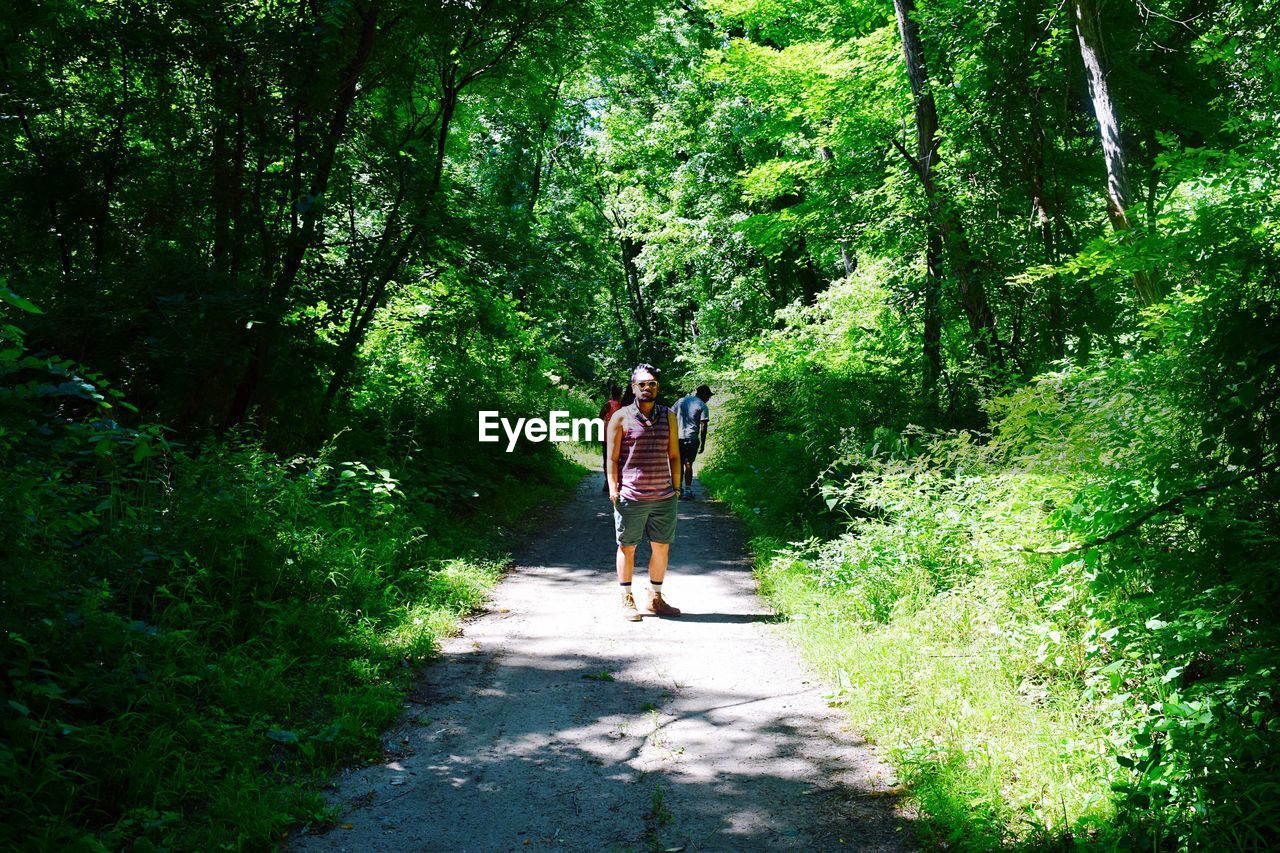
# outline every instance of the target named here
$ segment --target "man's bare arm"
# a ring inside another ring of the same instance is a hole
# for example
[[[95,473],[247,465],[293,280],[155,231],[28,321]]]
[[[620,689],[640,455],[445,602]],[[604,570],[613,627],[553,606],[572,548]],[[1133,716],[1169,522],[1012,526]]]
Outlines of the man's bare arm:
[[[705,450],[706,440],[708,428],[708,419],[704,419],[700,421],[700,443],[699,452],[704,452]]]
[[[620,410],[611,417],[608,423],[606,439],[609,449],[608,457],[607,476],[610,499],[616,502],[619,496],[618,465],[620,456],[622,432]]]
[[[668,415],[669,429],[669,462],[672,473],[672,481],[674,489],[679,492],[681,488],[682,467],[679,450],[678,426],[673,413]]]

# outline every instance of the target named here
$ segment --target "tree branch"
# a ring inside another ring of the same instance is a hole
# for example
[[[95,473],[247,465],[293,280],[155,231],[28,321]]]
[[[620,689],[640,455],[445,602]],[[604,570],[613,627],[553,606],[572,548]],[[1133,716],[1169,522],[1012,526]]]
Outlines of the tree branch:
[[[908,150],[895,138],[891,138],[890,142],[907,162],[916,173],[923,183],[927,186],[929,180],[923,165],[917,158],[910,154]]]
[[[1146,510],[1121,527],[1103,536],[1077,543],[1065,543],[1047,548],[1036,548],[1020,545],[1011,546],[1013,551],[1046,555],[1058,555],[1085,551],[1116,540],[1133,532],[1157,515],[1171,510],[1179,506],[1190,497],[1221,490],[1251,477],[1280,468],[1280,461],[1274,461],[1229,477],[1208,483],[1199,484],[1175,497]]]

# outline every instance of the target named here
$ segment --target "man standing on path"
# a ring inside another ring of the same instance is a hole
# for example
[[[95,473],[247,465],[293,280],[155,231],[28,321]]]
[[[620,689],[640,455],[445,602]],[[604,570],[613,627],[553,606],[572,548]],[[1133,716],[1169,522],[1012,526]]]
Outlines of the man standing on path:
[[[631,589],[636,547],[643,535],[650,543],[648,611],[661,616],[679,616],[681,611],[663,600],[662,588],[676,526],[680,467],[676,419],[668,408],[656,403],[659,388],[658,371],[651,365],[641,363],[630,375],[635,402],[618,410],[609,421],[606,439],[610,454],[607,475],[610,499],[613,503],[617,549],[615,561],[618,580],[622,588],[622,616],[629,621],[641,620]]]
[[[677,417],[679,433],[679,446],[682,469],[682,488],[680,492],[680,498],[692,499],[693,464],[698,454],[705,451],[706,438],[709,419],[709,409],[707,403],[713,394],[709,386],[704,384],[698,387],[695,394],[683,397],[671,408]]]

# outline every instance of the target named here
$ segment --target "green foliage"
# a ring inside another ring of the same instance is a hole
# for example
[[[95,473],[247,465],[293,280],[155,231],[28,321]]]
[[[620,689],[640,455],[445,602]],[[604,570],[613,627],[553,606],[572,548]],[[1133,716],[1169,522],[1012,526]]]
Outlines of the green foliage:
[[[590,372],[572,333],[593,310],[600,281],[593,235],[573,218],[552,149],[581,146],[581,129],[565,116],[565,91],[587,62],[601,64],[649,18],[649,2],[499,2],[479,6],[360,2],[279,8],[259,3],[217,3],[204,7],[64,3],[18,10],[0,26],[6,69],[0,155],[6,165],[0,185],[16,202],[0,220],[5,273],[22,284],[20,298],[5,288],[2,299],[44,309],[26,320],[35,347],[75,355],[115,379],[136,405],[183,432],[253,422],[276,449],[307,449],[342,427],[342,407],[358,381],[360,353],[391,299],[428,289],[437,308],[462,292],[484,293],[478,312],[455,318],[459,336],[496,336],[515,325],[559,364]],[[505,301],[508,316],[489,326],[492,305]]]
[[[920,30],[941,148],[932,191],[969,236],[964,258],[945,240],[931,282],[921,262],[931,229],[943,224],[909,164],[913,116],[896,23],[882,6],[816,3],[716,2],[708,6],[728,37],[701,68],[710,96],[741,108],[737,199],[723,204],[766,270],[774,258],[819,270],[825,291],[775,299],[774,327],[742,338],[715,362],[724,399],[706,481],[755,525],[761,578],[855,719],[890,749],[935,838],[957,846],[1120,844],[1172,849],[1272,847],[1280,830],[1275,812],[1276,562],[1277,385],[1274,107],[1272,25],[1238,4],[1220,4],[1192,25],[1183,7],[1098,6],[1133,192],[1128,233],[1108,231],[1100,209],[1103,174],[1094,118],[1083,104],[1075,33],[1063,6],[921,0],[906,5]],[[956,268],[986,286],[1001,353],[984,355],[965,316]],[[1172,296],[1144,309],[1131,295],[1136,274],[1155,278]],[[939,288],[935,375],[930,379],[929,294]]]
[[[307,779],[377,746],[373,733],[395,713],[405,673],[491,583],[504,552],[491,527],[564,485],[566,465],[544,445],[511,453],[475,442],[476,412],[595,414],[589,395],[642,360],[660,365],[667,391],[708,379],[717,389],[708,483],[760,530],[761,575],[854,716],[890,748],[937,839],[973,847],[1128,843],[1167,849],[1275,844],[1276,401],[1277,38],[1274,4],[1101,3],[815,0],[489,2],[481,4],[91,4],[24,4],[1,22],[0,188],[11,203],[0,217],[0,513],[18,522],[1,546],[5,667],[0,809],[24,817],[44,846],[262,846],[294,820],[327,820]],[[1129,187],[1127,228],[1108,227],[1105,164],[1073,19],[1094,4]],[[907,74],[896,11],[919,27],[915,89]],[[1152,306],[1134,296],[1138,277],[1170,296]],[[924,176],[917,129],[938,143]]]
[[[313,785],[341,762],[378,757],[380,731],[396,717],[414,665],[429,659],[460,616],[478,606],[502,567],[505,543],[495,523],[515,518],[573,480],[553,452],[517,455],[498,473],[484,460],[457,460],[449,469],[408,458],[391,467],[338,457],[342,436],[313,455],[281,460],[244,435],[184,447],[159,426],[124,427],[111,414],[125,407],[117,391],[65,359],[39,359],[8,348],[0,358],[0,460],[7,474],[0,510],[20,522],[0,544],[3,653],[8,675],[0,710],[3,844],[11,846],[114,848],[133,845],[205,849],[265,846],[296,823],[330,820]],[[521,490],[497,490],[519,479]]]
[[[1053,372],[992,403],[993,433],[897,431],[855,425],[824,452],[836,461],[816,492],[850,520],[844,535],[794,544],[758,543],[762,576],[773,599],[796,619],[806,648],[840,685],[839,694],[856,720],[891,750],[935,834],[979,848],[1039,837],[1113,842],[1124,837],[1163,847],[1268,846],[1280,831],[1274,812],[1278,719],[1274,710],[1280,633],[1270,613],[1279,597],[1275,558],[1280,522],[1274,512],[1279,462],[1268,451],[1280,381],[1280,365],[1267,332],[1276,305],[1266,291],[1246,284],[1233,294],[1211,287],[1171,302],[1149,321],[1141,354]],[[766,501],[789,471],[784,463],[758,482],[747,474],[735,434],[762,428],[741,415],[719,430],[722,458],[712,484],[736,502]],[[739,381],[749,389],[772,370],[791,369],[796,382],[822,389],[826,379],[796,367],[783,350]],[[774,440],[793,451],[828,413],[801,405],[798,423],[784,424]],[[805,391],[784,397],[738,398],[737,411],[757,415],[784,399],[806,400]],[[762,530],[784,530],[777,517],[761,514]],[[808,484],[793,473],[789,482],[802,493]],[[1250,400],[1233,402],[1246,383]]]
[[[714,464],[706,478],[737,510],[755,515],[772,524],[815,523],[829,528],[838,518],[828,514],[814,485],[830,464],[831,452],[848,434],[873,430],[876,424],[906,426],[913,404],[910,390],[894,377],[910,369],[910,360],[901,356],[913,334],[884,303],[887,294],[877,282],[885,267],[867,265],[858,275],[824,293],[816,306],[780,313],[784,326],[743,347],[739,362],[717,376],[717,409],[725,412],[728,426],[717,426],[715,440],[710,443]]]
[[[20,9],[0,24],[5,70],[0,182],[14,202],[0,221],[5,281],[0,284],[0,508],[18,522],[0,547],[3,648],[3,845],[209,848],[264,847],[294,823],[329,820],[314,787],[337,763],[376,756],[379,732],[397,713],[410,672],[484,595],[506,557],[510,522],[567,487],[572,468],[545,444],[509,454],[475,442],[476,411],[595,413],[562,379],[592,369],[576,344],[601,279],[596,248],[550,151],[581,142],[560,90],[586,61],[601,63],[647,18],[647,4],[575,2],[426,6],[393,2],[276,8],[254,3],[188,7],[67,3]]]

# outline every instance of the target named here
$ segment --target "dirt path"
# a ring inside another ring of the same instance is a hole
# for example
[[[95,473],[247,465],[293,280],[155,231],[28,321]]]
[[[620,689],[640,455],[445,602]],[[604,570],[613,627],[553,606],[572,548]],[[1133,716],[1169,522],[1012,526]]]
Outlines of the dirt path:
[[[519,555],[519,565],[495,591],[489,610],[445,646],[443,661],[428,669],[401,725],[386,737],[386,762],[342,774],[333,797],[345,806],[339,829],[294,839],[294,850],[520,851],[551,846],[566,850],[902,850],[911,846],[909,823],[894,805],[892,772],[841,721],[823,699],[824,688],[786,643],[759,597],[735,520],[715,502],[683,502],[666,591],[685,616],[630,623],[618,617],[611,516],[598,475],[586,479],[545,536]],[[644,590],[644,570],[637,568],[636,588]],[[644,544],[636,562],[648,560]]]

